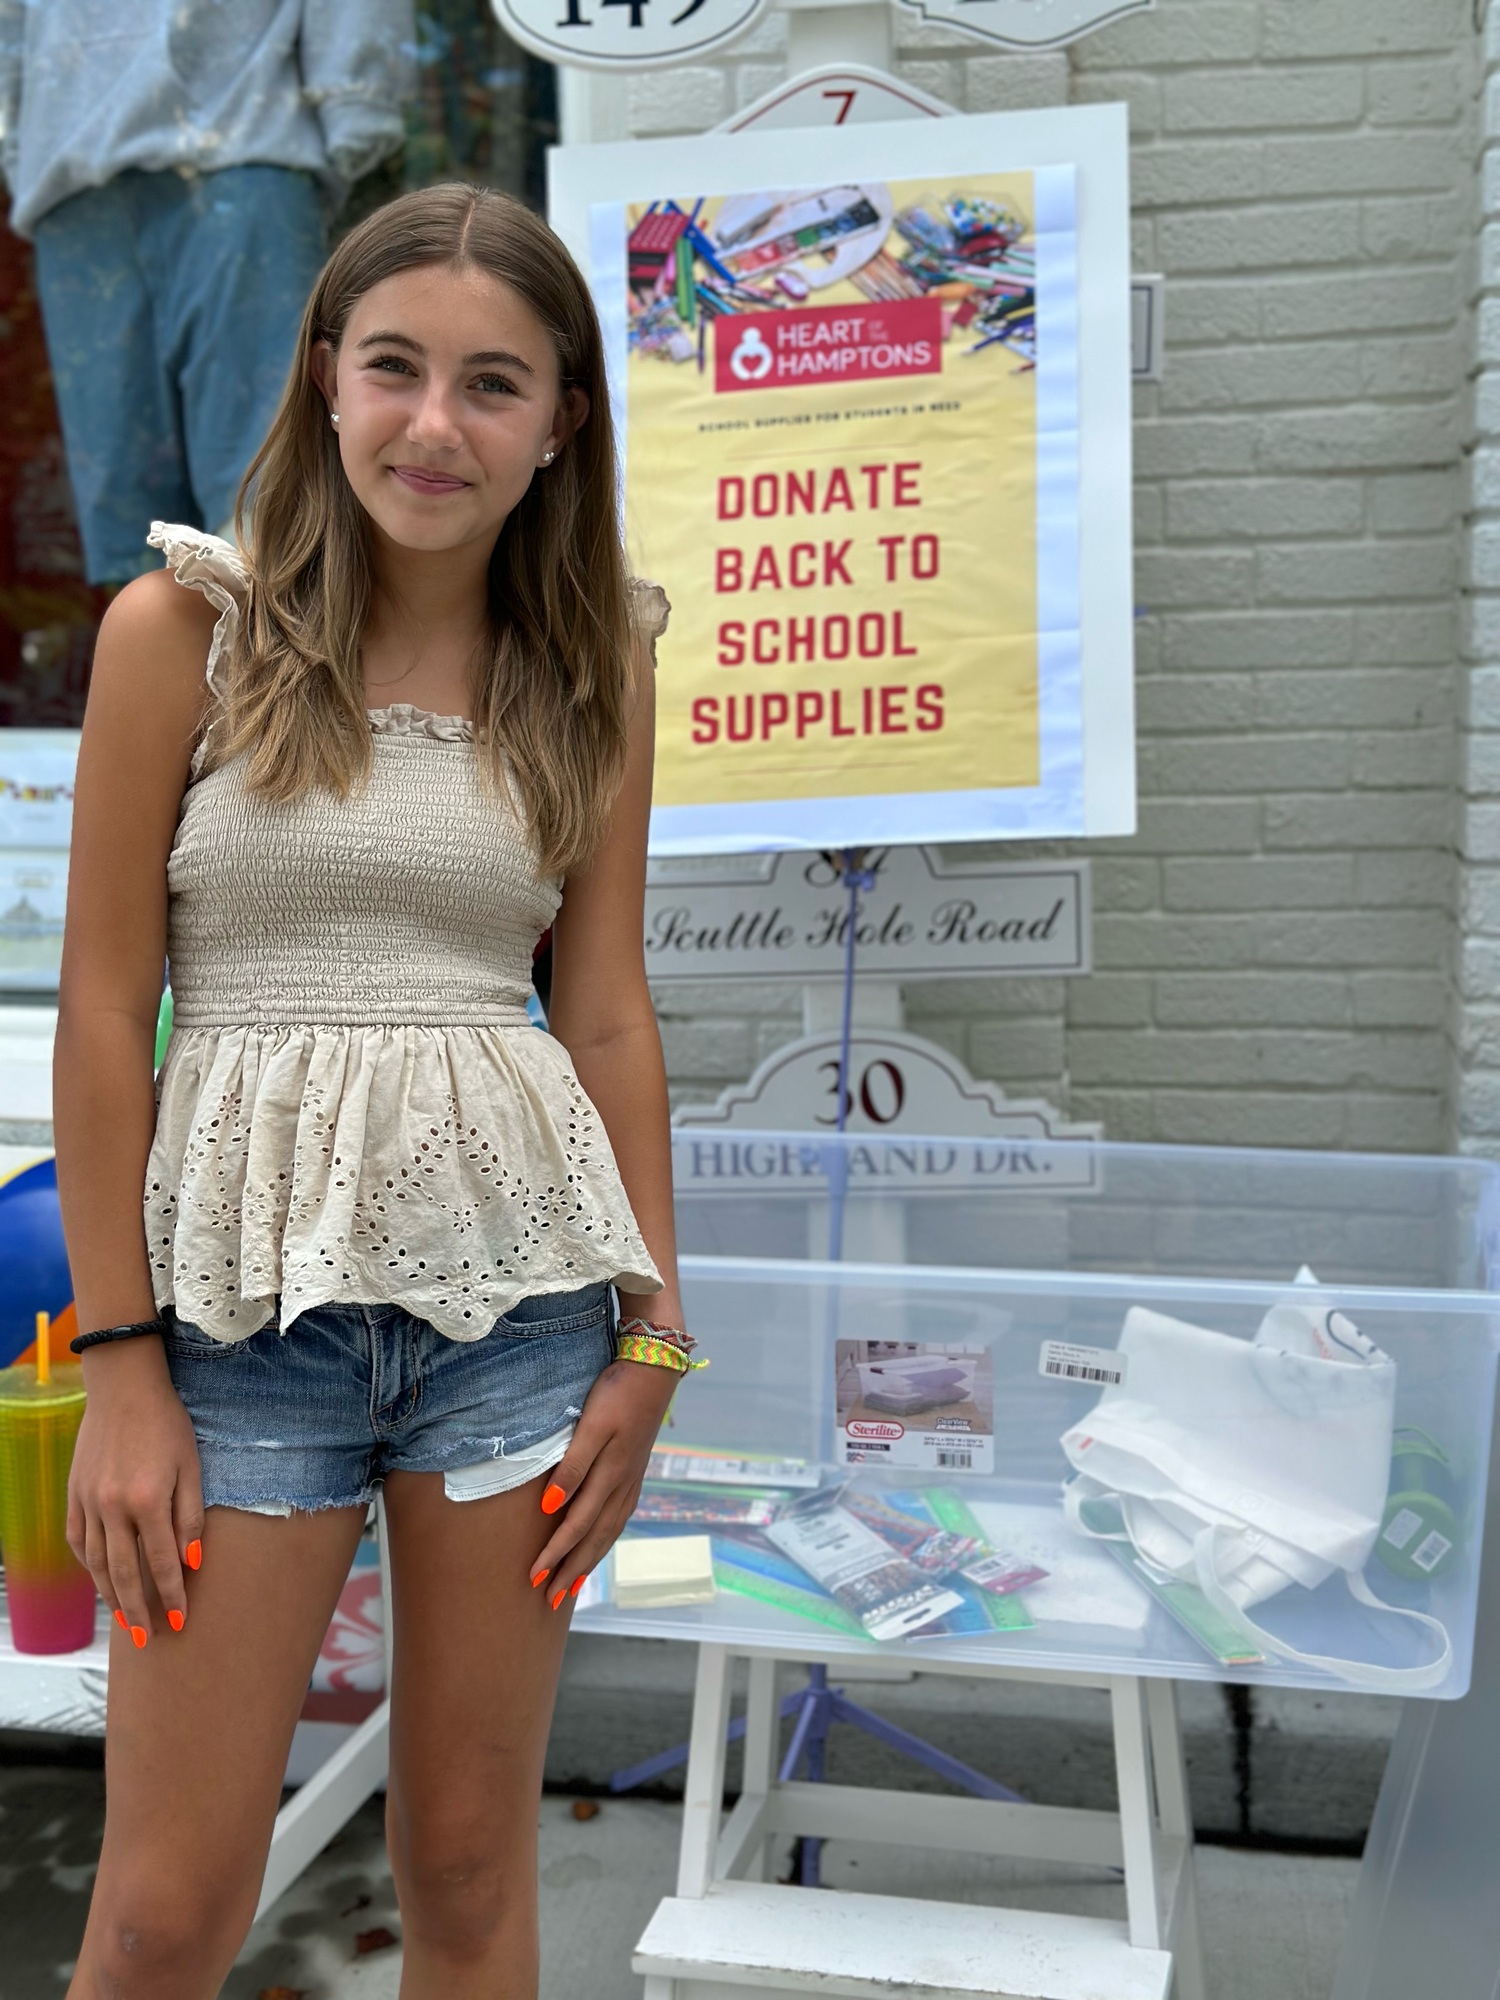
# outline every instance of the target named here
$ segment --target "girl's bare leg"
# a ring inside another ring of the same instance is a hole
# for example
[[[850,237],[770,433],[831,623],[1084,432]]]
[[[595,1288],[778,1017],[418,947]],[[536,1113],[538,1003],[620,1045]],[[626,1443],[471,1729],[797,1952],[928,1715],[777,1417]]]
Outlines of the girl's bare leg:
[[[391,1770],[387,1806],[387,1845],[402,1912],[405,1949],[400,2000],[537,2000],[537,1824],[544,1758],[571,1605],[553,1611],[547,1587],[532,1589],[528,1577],[554,1523],[539,1510],[545,1478],[493,1498],[457,1503],[447,1500],[440,1474],[391,1474],[384,1487],[395,1596]]]
[[[210,2000],[218,1993],[253,1918],[293,1729],[319,1649],[363,1524],[364,1508],[340,1509],[279,1519],[215,1507],[207,1515],[202,1569],[189,1578],[187,1627],[177,1635],[154,1605],[152,1638],[138,1652],[125,1632],[112,1628],[106,1754],[107,1808],[101,1861],[69,2000]]]

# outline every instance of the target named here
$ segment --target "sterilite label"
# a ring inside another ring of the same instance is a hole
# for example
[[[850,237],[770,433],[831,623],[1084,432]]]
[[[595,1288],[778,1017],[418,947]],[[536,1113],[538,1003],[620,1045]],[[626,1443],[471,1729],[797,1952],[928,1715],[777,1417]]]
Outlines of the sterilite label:
[[[942,309],[938,298],[895,301],[870,310],[842,306],[723,316],[714,321],[715,389],[720,392],[792,387],[816,383],[844,383],[942,372]]]
[[[923,1468],[931,1472],[992,1474],[994,1468],[993,1361],[989,1348],[981,1346],[842,1340],[835,1343],[836,1405],[841,1460],[844,1464]]]

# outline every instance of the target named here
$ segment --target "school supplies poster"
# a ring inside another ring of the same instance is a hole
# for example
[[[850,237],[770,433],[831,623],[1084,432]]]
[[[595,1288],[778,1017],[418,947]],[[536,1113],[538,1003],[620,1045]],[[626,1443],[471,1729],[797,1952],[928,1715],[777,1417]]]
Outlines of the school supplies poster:
[[[665,586],[674,614],[657,652],[658,767],[650,846],[657,855],[1131,832],[1135,827],[1128,136],[1123,106],[1095,106],[560,148],[549,154],[549,216],[588,273],[605,335],[622,456],[624,516],[633,564]]]
[[[691,190],[624,208],[627,325],[625,513],[633,561],[672,598],[673,622],[659,648],[656,800],[661,810],[736,808],[773,833],[812,810],[823,839],[871,837],[907,802],[919,817],[932,795],[994,795],[1043,810],[1051,832],[1083,831],[1077,521],[1074,175],[1060,169],[841,183],[722,196]]]

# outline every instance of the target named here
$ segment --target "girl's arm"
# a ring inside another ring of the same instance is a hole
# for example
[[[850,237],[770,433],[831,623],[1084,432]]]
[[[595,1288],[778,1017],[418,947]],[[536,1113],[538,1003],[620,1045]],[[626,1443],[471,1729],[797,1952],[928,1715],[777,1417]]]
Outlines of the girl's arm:
[[[143,1190],[154,1125],[153,1055],[165,960],[168,857],[205,699],[204,668],[214,621],[213,607],[162,570],[129,584],[106,613],[97,644],[78,765],[54,1070],[54,1115],[59,1191],[80,1331],[153,1318],[156,1310],[143,1222]],[[83,1360],[88,1402],[70,1481],[69,1541],[94,1575],[104,1599],[141,1635],[152,1628],[138,1546],[166,1610],[184,1609],[180,1558],[201,1533],[202,1513],[196,1450],[190,1424],[169,1380],[162,1341],[149,1337],[88,1350]]]
[[[668,1101],[663,1055],[645,974],[643,942],[645,864],[654,741],[654,686],[650,660],[641,649],[626,771],[607,836],[588,868],[569,877],[554,930],[551,1030],[566,1048],[610,1138],[629,1202],[665,1287],[655,1295],[621,1295],[622,1312],[681,1328],[683,1321],[676,1265]],[[634,1511],[652,1445],[681,1376],[667,1368],[616,1360],[595,1383],[569,1449],[542,1504],[568,1507],[532,1569],[534,1583],[545,1579],[554,1610],[606,1553]]]
[[[568,1050],[583,1087],[602,1116],[641,1233],[666,1286],[661,1293],[620,1297],[623,1313],[682,1325],[676,1265],[668,1096],[660,1038],[646,978],[643,943],[646,845],[651,796],[655,717],[653,674],[647,658],[640,668],[640,697],[632,720],[626,772],[607,838],[587,869],[569,877],[553,933],[551,1031]]]

